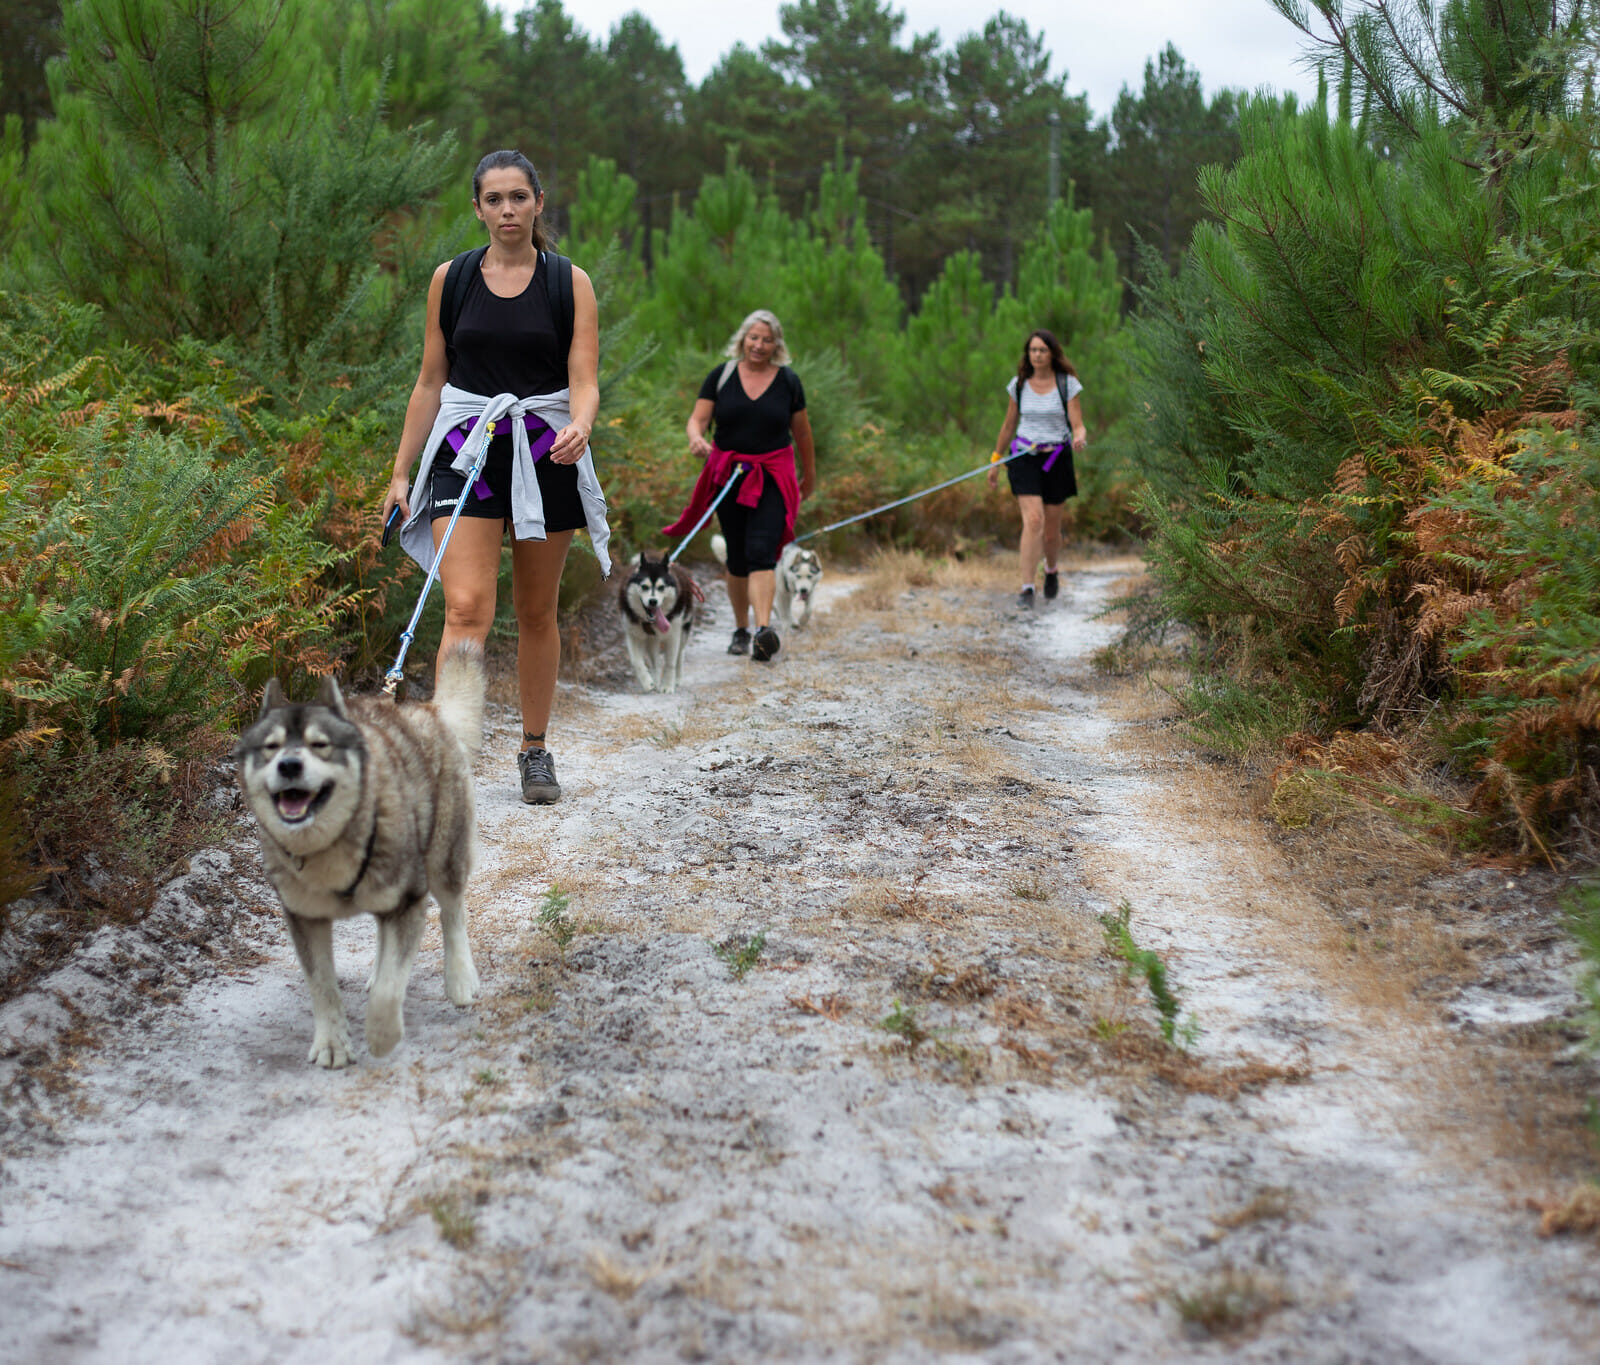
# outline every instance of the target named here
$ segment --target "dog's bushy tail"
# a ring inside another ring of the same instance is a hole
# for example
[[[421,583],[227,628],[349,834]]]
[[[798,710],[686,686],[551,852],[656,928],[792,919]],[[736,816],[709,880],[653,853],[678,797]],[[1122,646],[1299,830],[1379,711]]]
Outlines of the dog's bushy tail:
[[[474,643],[462,642],[452,647],[441,662],[433,704],[438,715],[471,757],[476,757],[482,746],[483,717],[486,675],[482,649]]]
[[[725,538],[719,533],[712,536],[711,543],[711,548],[714,556],[718,562],[726,566],[727,562],[727,546]]]

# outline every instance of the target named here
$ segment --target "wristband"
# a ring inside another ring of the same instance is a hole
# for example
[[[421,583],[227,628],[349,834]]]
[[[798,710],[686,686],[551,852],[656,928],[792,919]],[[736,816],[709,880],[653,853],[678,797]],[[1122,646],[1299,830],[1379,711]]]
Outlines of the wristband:
[[[995,464],[1001,461],[1003,457],[1000,450],[996,448],[991,455],[990,464]]]

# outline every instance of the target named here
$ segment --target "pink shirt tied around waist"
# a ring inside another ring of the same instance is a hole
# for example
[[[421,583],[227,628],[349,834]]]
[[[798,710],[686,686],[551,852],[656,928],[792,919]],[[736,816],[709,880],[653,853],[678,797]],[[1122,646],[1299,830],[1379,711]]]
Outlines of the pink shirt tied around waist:
[[[714,445],[697,479],[688,505],[676,521],[663,529],[662,534],[668,536],[681,535],[694,525],[712,504],[733,473],[736,463],[748,469],[734,500],[750,509],[758,505],[769,475],[776,481],[785,506],[785,526],[779,549],[794,539],[794,530],[800,502],[800,492],[795,465],[795,452],[792,444],[760,455],[726,451]]]

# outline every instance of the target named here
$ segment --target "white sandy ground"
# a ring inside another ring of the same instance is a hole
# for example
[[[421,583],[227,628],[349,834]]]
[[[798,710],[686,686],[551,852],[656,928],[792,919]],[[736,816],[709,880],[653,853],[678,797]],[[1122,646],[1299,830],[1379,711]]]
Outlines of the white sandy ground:
[[[200,972],[167,1003],[126,1011],[113,984],[139,973],[152,941],[108,934],[43,987],[0,1011],[0,1052],[40,1045],[66,1022],[98,1026],[98,1045],[67,1052],[54,1095],[10,1072],[0,1185],[0,1359],[10,1362],[751,1361],[1593,1361],[1600,1350],[1600,1260],[1592,1242],[1538,1239],[1484,1143],[1439,1132],[1459,1045],[1422,1011],[1380,1010],[1343,987],[1323,914],[1248,819],[1206,809],[1181,760],[1152,764],[1085,685],[1086,657],[1112,630],[1089,619],[1127,564],[1075,573],[1062,599],[1021,620],[979,575],[948,574],[911,588],[831,581],[820,615],[768,670],[722,653],[727,611],[690,647],[684,690],[672,698],[564,685],[556,732],[565,800],[549,810],[522,807],[512,784],[513,715],[502,705],[478,773],[483,862],[469,895],[484,1001],[464,1012],[444,1001],[435,928],[411,984],[405,1042],[391,1058],[330,1075],[304,1064],[311,1026],[304,983],[245,847],[206,855],[157,918],[260,949]],[[1202,1032],[1193,1063],[1169,1066],[1143,988],[1128,985],[1104,950],[1098,917],[1126,897],[1139,943],[1160,950]],[[335,936],[357,1038],[372,934],[354,922]],[[569,893],[576,933],[564,957],[533,921],[552,881]],[[711,949],[766,931],[760,963],[739,980]],[[913,1037],[881,1027],[897,1008]]]

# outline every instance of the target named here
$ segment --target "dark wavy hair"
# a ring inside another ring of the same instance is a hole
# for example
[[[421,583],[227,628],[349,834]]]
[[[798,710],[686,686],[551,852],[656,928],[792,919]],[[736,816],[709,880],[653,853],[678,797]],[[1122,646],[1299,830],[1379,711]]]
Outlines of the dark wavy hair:
[[[483,176],[490,170],[509,168],[521,171],[527,178],[536,196],[541,194],[543,189],[537,170],[528,158],[518,150],[502,149],[487,154],[480,160],[473,174],[473,202],[478,203]],[[550,245],[541,214],[535,217],[532,228],[532,241],[536,250],[544,251]]]
[[[1043,341],[1050,351],[1052,368],[1056,373],[1063,373],[1076,377],[1077,373],[1073,365],[1065,358],[1061,345],[1052,332],[1043,328],[1032,331],[1025,340],[1017,372],[1020,396],[1020,385],[1026,383],[1033,373],[1033,366],[1028,354],[1032,341],[1037,338]]]

